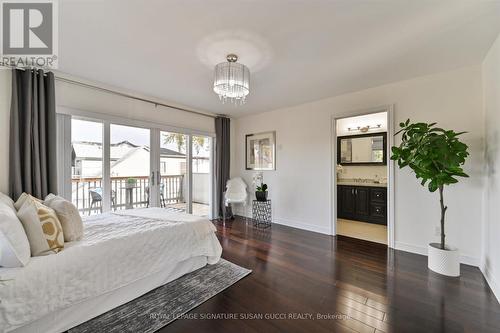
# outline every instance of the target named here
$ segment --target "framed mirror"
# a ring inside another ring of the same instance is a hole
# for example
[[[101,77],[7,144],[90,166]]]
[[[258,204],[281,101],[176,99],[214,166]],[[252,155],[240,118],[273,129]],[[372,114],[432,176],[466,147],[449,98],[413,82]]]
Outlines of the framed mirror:
[[[387,165],[387,135],[384,131],[383,133],[375,133],[337,137],[337,163],[341,165]]]

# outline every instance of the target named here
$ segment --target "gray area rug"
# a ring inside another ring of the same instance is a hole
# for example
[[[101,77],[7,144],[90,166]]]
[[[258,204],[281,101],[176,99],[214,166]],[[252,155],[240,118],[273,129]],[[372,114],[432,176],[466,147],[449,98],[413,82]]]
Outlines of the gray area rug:
[[[158,330],[232,285],[244,277],[251,273],[251,271],[222,259],[216,264],[207,266],[187,274],[148,293],[69,330],[69,333],[122,332],[153,332]]]

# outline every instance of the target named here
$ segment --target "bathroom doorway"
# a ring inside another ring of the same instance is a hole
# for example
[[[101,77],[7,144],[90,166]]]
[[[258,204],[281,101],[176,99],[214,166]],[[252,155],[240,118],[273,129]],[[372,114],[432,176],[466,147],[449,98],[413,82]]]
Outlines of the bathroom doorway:
[[[332,136],[333,168],[332,172],[333,196],[333,234],[384,244],[394,248],[393,233],[393,188],[392,183],[393,167],[390,157],[390,148],[393,144],[392,107],[384,107],[366,111],[353,112],[349,115],[333,118]]]

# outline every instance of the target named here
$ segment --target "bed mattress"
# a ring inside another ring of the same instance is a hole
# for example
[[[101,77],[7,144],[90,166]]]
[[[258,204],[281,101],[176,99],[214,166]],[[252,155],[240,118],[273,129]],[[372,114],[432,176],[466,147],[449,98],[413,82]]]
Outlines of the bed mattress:
[[[32,258],[26,267],[18,268],[0,268],[0,332],[6,332],[25,327],[33,327],[33,323],[40,319],[54,317],[57,313],[85,303],[91,304],[93,299],[99,298],[134,285],[140,285],[141,294],[157,287],[159,281],[165,283],[179,275],[171,272],[181,263],[196,258],[197,264],[184,265],[180,271],[183,275],[190,270],[185,268],[200,269],[199,258],[203,258],[208,264],[215,264],[220,258],[222,249],[216,236],[213,224],[206,219],[187,214],[170,212],[160,208],[149,208],[122,211],[117,213],[107,213],[87,218],[84,222],[85,232],[82,240],[65,244],[65,249],[57,254]],[[163,277],[146,286],[138,284],[151,277],[160,276],[163,271]],[[110,302],[114,307],[128,301],[133,292],[116,304]],[[92,312],[92,317],[110,309],[109,305],[99,313]],[[82,315],[72,322],[89,320]]]

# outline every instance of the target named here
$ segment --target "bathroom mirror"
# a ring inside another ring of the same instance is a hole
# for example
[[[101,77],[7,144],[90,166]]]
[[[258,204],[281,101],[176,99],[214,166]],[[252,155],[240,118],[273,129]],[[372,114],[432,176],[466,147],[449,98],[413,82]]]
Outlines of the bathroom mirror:
[[[337,140],[337,160],[340,165],[383,165],[387,164],[386,143],[386,133],[380,133],[366,134],[338,137]]]

